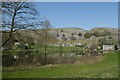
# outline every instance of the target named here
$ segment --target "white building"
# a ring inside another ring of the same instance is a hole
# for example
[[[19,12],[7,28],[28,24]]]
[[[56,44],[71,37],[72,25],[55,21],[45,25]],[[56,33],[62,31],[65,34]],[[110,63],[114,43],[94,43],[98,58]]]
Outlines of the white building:
[[[103,45],[103,50],[114,50],[114,45]]]
[[[16,41],[15,45],[19,45],[18,41],[17,43]]]

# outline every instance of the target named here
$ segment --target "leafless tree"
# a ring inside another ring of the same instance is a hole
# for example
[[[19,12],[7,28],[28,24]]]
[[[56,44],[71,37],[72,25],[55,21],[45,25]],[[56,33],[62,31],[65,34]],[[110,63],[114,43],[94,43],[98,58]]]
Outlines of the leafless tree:
[[[22,2],[2,2],[2,29],[3,31],[6,30],[9,32],[9,35],[6,41],[4,42],[3,42],[2,46],[3,46],[9,41],[11,37],[13,32],[21,29],[32,29],[30,28],[34,29],[35,27],[37,22],[36,21],[36,16],[38,13],[37,11],[34,7],[31,2],[27,2],[26,1]]]
[[[46,20],[42,22],[41,21],[42,29],[43,31],[45,36],[44,37],[44,44],[45,56],[45,66],[47,64],[46,57],[47,52],[47,48],[48,42],[47,44],[48,40],[48,34],[51,27],[52,27],[49,21],[50,20]]]

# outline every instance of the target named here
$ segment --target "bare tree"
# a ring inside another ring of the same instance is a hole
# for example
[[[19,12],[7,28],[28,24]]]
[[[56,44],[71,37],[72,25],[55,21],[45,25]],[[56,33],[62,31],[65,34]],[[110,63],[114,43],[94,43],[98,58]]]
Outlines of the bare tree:
[[[9,32],[9,35],[6,41],[4,42],[3,42],[2,46],[3,46],[9,41],[11,37],[13,32],[21,29],[28,29],[35,28],[36,24],[36,19],[35,14],[36,16],[38,12],[37,11],[33,6],[32,3],[28,2],[2,2],[2,29],[3,31],[6,30]]]
[[[46,21],[41,22],[42,28],[43,31],[45,36],[44,37],[44,44],[45,56],[45,66],[47,64],[46,57],[47,51],[48,39],[48,32],[52,26],[51,25],[49,21],[48,20],[44,20]]]

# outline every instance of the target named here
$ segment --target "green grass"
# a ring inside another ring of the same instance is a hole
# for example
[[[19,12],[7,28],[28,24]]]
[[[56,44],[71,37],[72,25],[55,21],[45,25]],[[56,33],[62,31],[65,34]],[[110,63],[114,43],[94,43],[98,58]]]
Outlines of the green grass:
[[[64,52],[65,53],[78,52],[82,51],[81,50],[81,48],[80,47],[72,46],[65,46],[61,48],[62,47],[54,46],[48,46],[47,49],[47,53],[63,53]],[[3,50],[2,53],[5,54],[16,54],[22,52],[22,53],[30,51],[28,50],[22,50],[18,49],[20,50]],[[30,49],[31,53],[34,52],[39,51],[37,52],[39,53],[44,53],[45,51],[43,45],[42,47],[37,45],[32,46],[34,47],[34,49]],[[0,52],[0,54],[1,54],[1,53]],[[34,53],[34,54],[35,54],[36,53]],[[61,52],[61,51],[62,51],[62,52]]]
[[[3,78],[73,78],[77,77],[84,78],[118,78],[118,54],[116,53],[110,53],[108,54],[104,56],[103,56],[101,61],[95,63],[83,64],[70,64],[54,65],[49,66],[37,67],[33,66],[35,67],[9,67],[10,70],[15,70],[10,72],[9,71],[3,72]],[[2,68],[7,70],[9,69],[7,68]],[[19,70],[22,69],[24,70]]]

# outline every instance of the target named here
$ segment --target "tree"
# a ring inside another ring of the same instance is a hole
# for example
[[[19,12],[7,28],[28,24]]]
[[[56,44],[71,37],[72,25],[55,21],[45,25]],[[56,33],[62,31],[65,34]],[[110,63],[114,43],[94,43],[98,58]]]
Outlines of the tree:
[[[90,38],[92,35],[92,33],[90,32],[86,32],[84,35],[85,38]]]
[[[45,35],[44,38],[44,44],[45,56],[45,66],[47,64],[46,57],[47,52],[47,48],[48,42],[47,44],[48,40],[48,32],[51,27],[50,22],[48,20],[44,20],[46,21],[41,22],[42,26],[42,29]]]
[[[74,35],[76,34],[72,33],[71,34],[71,40],[76,40],[76,37]]]
[[[11,37],[13,32],[21,29],[30,29],[35,28],[35,26],[37,22],[35,16],[36,14],[37,16],[37,11],[33,6],[32,4],[24,1],[22,2],[2,2],[2,30],[6,30],[9,31],[9,35],[7,39],[7,41],[6,39],[4,43],[3,41],[2,47],[3,46],[9,41]]]
[[[99,37],[101,36],[101,32],[95,31],[93,33],[94,36]]]
[[[79,31],[78,36],[82,36],[82,32],[81,34]]]
[[[64,34],[62,34],[62,40],[66,41],[67,39],[66,35]]]
[[[62,34],[63,30],[63,29],[61,29],[60,31]]]
[[[118,48],[117,44],[115,44],[114,49],[114,50],[118,50]]]

